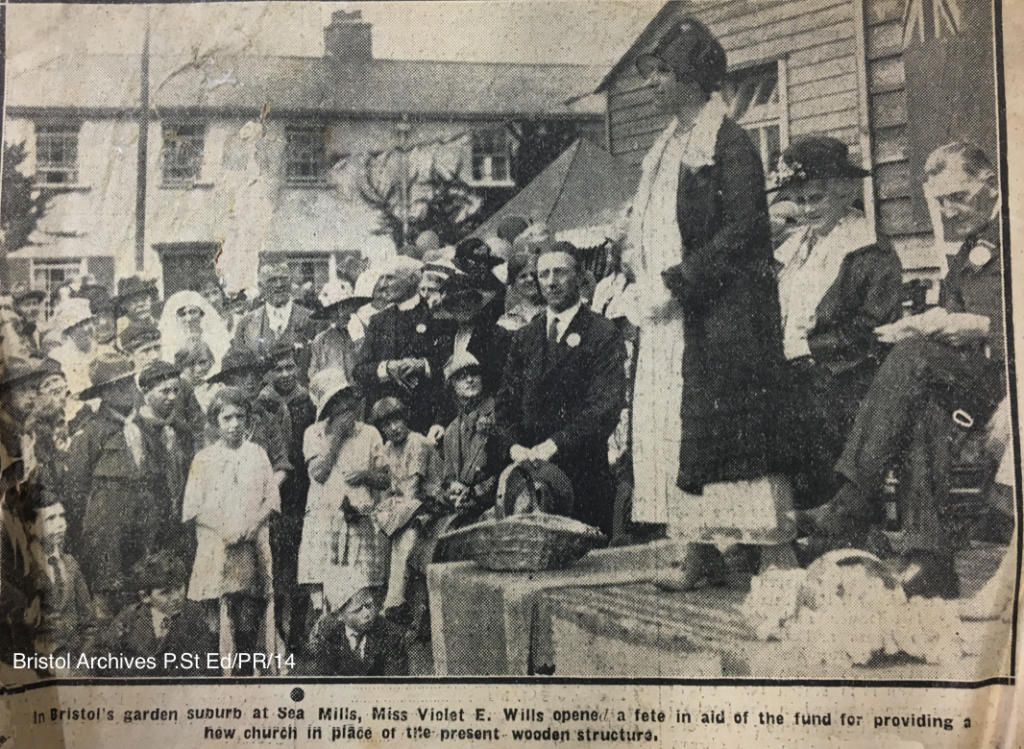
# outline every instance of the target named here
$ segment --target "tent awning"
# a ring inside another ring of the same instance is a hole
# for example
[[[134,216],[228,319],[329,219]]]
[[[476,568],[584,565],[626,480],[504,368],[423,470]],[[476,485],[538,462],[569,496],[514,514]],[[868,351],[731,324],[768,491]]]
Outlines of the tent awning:
[[[600,246],[614,229],[622,210],[634,195],[639,177],[639,171],[629,167],[589,140],[580,137],[528,185],[485,222],[473,235],[485,239],[497,236],[497,229],[506,218],[519,215],[534,223],[546,223],[555,236],[581,247]]]

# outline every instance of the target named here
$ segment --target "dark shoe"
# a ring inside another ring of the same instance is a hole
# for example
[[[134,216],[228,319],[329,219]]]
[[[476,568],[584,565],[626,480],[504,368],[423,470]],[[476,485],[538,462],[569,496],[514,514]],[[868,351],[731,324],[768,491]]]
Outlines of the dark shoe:
[[[953,558],[921,550],[914,550],[905,555],[899,566],[902,577],[903,589],[908,597],[920,596],[928,598],[939,597],[945,599],[956,599],[960,592],[959,580],[955,571]]]
[[[726,580],[726,569],[722,554],[713,546],[706,544],[689,543],[679,559],[670,561],[658,568],[652,581],[656,586],[665,590],[681,592],[693,590],[710,585],[720,585]]]

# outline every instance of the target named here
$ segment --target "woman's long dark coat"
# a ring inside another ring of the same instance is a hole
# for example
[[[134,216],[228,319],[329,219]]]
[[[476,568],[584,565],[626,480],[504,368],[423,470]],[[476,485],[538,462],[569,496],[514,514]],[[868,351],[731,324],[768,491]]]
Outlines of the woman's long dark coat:
[[[685,348],[683,358],[682,432],[678,485],[692,492],[709,483],[755,479],[777,470],[781,463],[778,408],[781,401],[783,356],[780,307],[761,157],[747,134],[734,122],[726,118],[718,134],[714,163],[692,172],[684,166],[680,171],[676,210],[683,244],[683,262],[664,272],[664,281],[683,307],[685,318]]]

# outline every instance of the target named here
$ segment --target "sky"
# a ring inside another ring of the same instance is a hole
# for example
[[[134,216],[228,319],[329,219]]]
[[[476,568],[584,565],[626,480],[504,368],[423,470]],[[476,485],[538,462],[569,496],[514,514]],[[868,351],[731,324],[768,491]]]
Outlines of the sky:
[[[359,10],[373,26],[374,56],[380,58],[556,63],[614,64],[664,3],[641,0],[494,0],[482,3],[473,0],[416,2],[406,0],[402,2],[245,2],[140,6],[122,5],[67,5],[14,3],[7,5],[7,49],[12,70],[24,69],[57,55],[78,52],[101,53],[138,53],[141,49],[146,15],[150,15],[153,54],[174,54],[183,58],[217,49],[232,54],[322,55],[323,29],[335,10]]]

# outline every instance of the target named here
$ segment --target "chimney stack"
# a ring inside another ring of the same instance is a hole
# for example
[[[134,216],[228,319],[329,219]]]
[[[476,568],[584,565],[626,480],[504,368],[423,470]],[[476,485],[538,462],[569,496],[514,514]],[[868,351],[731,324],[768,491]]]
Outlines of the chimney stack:
[[[324,30],[325,54],[327,58],[343,62],[367,62],[372,60],[372,25],[362,20],[361,11],[356,10],[351,12],[341,11],[334,11],[331,22]]]

